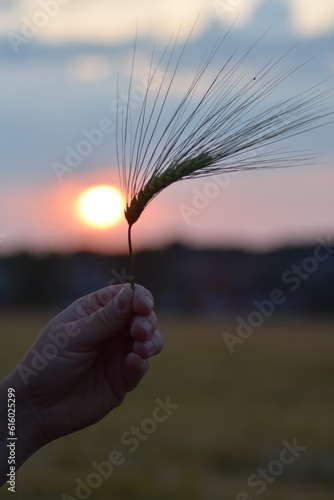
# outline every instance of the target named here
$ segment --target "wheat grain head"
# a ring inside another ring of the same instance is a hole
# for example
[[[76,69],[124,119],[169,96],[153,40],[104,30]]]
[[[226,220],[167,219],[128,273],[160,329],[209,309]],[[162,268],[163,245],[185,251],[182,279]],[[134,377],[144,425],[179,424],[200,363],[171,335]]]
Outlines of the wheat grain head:
[[[276,100],[276,104],[265,107],[266,99],[277,94],[282,83],[308,61],[282,75],[276,68],[283,58],[287,57],[291,49],[277,59],[272,59],[255,74],[250,74],[242,68],[245,62],[265,33],[238,59],[234,54],[226,59],[207,86],[196,96],[215,57],[219,55],[230,29],[202,60],[187,91],[167,120],[167,124],[161,132],[160,127],[164,114],[168,114],[168,101],[191,34],[178,55],[176,51],[178,37],[172,38],[152,71],[137,119],[133,120],[129,98],[127,104],[125,116],[117,124],[116,145],[119,173],[123,192],[126,199],[125,217],[129,225],[128,237],[132,271],[133,267],[131,236],[131,227],[139,218],[146,206],[161,191],[177,181],[245,169],[288,167],[313,162],[316,155],[272,146],[286,139],[331,122],[330,117],[334,111],[328,108],[328,97],[333,94],[332,90],[323,89],[322,83],[289,98]],[[155,75],[162,64],[166,67],[165,75],[151,98],[151,92]],[[134,49],[128,97],[131,89],[136,53]]]

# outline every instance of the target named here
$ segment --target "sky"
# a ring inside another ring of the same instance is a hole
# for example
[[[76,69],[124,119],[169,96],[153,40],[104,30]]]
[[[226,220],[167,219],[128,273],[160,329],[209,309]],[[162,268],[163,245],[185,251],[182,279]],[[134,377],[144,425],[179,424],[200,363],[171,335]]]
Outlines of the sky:
[[[181,50],[191,33],[184,56],[168,98],[167,113],[160,119],[163,126],[184,94],[205,53],[233,26],[219,53],[200,85],[210,84],[210,78],[232,54],[235,59],[247,51],[264,32],[268,31],[244,61],[244,70],[255,75],[271,58],[278,58],[299,42],[281,61],[273,73],[284,73],[301,66],[273,95],[269,104],[297,95],[312,86],[321,83],[321,89],[333,88],[334,54],[334,1],[306,2],[302,0],[141,0],[94,0],[0,0],[0,254],[24,250],[40,253],[55,251],[69,252],[85,249],[110,253],[125,252],[127,241],[127,225],[124,218],[108,229],[91,228],[81,220],[77,211],[77,199],[84,190],[94,185],[109,184],[119,188],[116,151],[117,80],[121,95],[127,93],[136,33],[137,42],[131,101],[135,113],[140,109],[142,90],[152,66],[157,67],[159,58],[172,36],[177,37],[177,50]],[[333,123],[288,140],[291,150],[306,150],[321,156],[311,164],[289,169],[270,169],[183,181],[169,187],[156,197],[133,227],[134,248],[157,248],[175,242],[202,247],[233,246],[260,250],[287,245],[312,243],[321,237],[334,237],[334,162]],[[167,66],[164,60],[155,76],[162,79]],[[334,107],[334,96],[328,96],[325,108]]]

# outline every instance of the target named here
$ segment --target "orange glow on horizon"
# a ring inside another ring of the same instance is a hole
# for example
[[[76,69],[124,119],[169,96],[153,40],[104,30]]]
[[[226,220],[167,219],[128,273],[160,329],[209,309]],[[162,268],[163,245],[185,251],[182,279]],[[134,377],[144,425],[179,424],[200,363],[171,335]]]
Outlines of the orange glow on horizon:
[[[82,222],[96,229],[106,229],[118,223],[123,215],[124,211],[124,207],[122,195],[115,187],[108,185],[97,185],[92,187],[91,187],[82,192],[77,201],[77,211]]]

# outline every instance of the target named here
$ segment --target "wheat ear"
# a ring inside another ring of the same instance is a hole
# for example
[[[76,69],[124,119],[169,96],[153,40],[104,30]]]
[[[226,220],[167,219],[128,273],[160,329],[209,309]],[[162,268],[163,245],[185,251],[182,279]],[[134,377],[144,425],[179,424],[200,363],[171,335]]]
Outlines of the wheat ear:
[[[207,154],[202,153],[191,159],[185,160],[179,164],[168,168],[161,174],[152,177],[131,201],[129,207],[128,205],[125,211],[125,217],[131,227],[139,218],[144,209],[154,196],[173,183],[180,180],[185,177],[189,176],[200,169],[206,168],[212,161],[214,159]]]
[[[334,113],[328,106],[328,97],[334,95],[331,90],[322,90],[320,85],[311,88],[291,98],[281,100],[261,111],[261,106],[296,69],[283,73],[271,74],[276,66],[290,51],[279,58],[271,60],[254,75],[250,75],[242,69],[243,63],[262,37],[257,40],[245,54],[235,61],[231,55],[193,105],[195,94],[211,62],[221,47],[226,35],[202,61],[185,96],[181,99],[172,115],[166,118],[167,124],[162,132],[158,130],[162,117],[167,111],[167,99],[170,93],[188,41],[174,62],[177,37],[168,56],[169,43],[148,82],[147,87],[137,119],[133,121],[130,103],[130,93],[133,76],[135,55],[134,51],[126,112],[120,128],[116,127],[116,148],[121,186],[126,199],[125,217],[129,225],[128,239],[131,268],[131,284],[134,289],[134,263],[131,236],[131,229],[146,207],[159,192],[177,181],[245,169],[287,167],[313,162],[315,155],[276,149],[262,149],[291,137],[331,122],[323,120]],[[164,77],[150,102],[149,96],[154,76],[163,61],[170,78]]]

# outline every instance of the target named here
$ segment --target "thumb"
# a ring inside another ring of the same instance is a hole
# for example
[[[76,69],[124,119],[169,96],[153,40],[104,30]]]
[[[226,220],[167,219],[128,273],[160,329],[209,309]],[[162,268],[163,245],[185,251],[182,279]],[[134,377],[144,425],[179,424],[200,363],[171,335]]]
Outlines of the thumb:
[[[80,329],[80,333],[77,337],[80,347],[94,347],[107,339],[111,336],[117,334],[129,321],[133,313],[133,291],[129,285],[125,285],[113,298],[102,307],[94,312],[79,320],[78,325]]]

